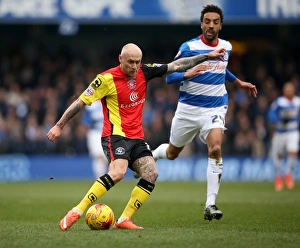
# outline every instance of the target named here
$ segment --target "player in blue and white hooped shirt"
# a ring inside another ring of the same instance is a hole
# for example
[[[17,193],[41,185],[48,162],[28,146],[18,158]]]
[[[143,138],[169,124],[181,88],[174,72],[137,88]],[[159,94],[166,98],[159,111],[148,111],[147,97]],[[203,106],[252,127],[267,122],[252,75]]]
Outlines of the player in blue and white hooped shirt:
[[[101,137],[104,119],[102,111],[102,105],[100,101],[96,101],[90,106],[85,106],[82,113],[81,120],[84,125],[88,128],[87,135],[87,145],[89,153],[92,158],[92,168],[95,179],[106,173],[108,169],[108,162],[104,153],[101,142]]]
[[[290,190],[294,188],[294,183],[292,175],[297,160],[299,148],[299,133],[300,111],[300,97],[295,95],[296,91],[295,85],[291,82],[286,82],[283,87],[283,95],[277,98],[271,105],[268,114],[268,121],[275,126],[275,128],[272,139],[271,150],[271,155],[274,165],[276,171],[275,182],[274,181],[275,190],[280,191],[284,188],[283,179],[285,180],[286,186]],[[282,169],[283,159],[287,154],[287,160],[284,177],[282,177]]]
[[[219,47],[224,47],[228,53],[225,56],[224,61],[216,59],[207,61],[200,65],[193,68],[186,72],[169,74],[165,79],[168,84],[180,82],[179,102],[172,123],[169,144],[162,144],[152,152],[155,160],[165,158],[172,160],[178,157],[180,153],[186,145],[192,141],[198,132],[201,141],[207,144],[208,150],[207,183],[207,199],[204,212],[204,220],[219,219],[224,215],[215,205],[217,195],[219,190],[223,166],[221,149],[222,137],[225,127],[225,117],[228,106],[228,97],[225,85],[225,81],[233,82],[238,86],[247,90],[249,95],[256,97],[257,93],[256,87],[250,83],[242,81],[227,70],[228,60],[233,46],[228,41],[218,38],[219,31],[221,30],[223,21],[223,12],[218,6],[212,5],[206,5],[201,12],[201,27],[203,34],[182,44],[174,60],[181,58],[193,56],[211,51]]]

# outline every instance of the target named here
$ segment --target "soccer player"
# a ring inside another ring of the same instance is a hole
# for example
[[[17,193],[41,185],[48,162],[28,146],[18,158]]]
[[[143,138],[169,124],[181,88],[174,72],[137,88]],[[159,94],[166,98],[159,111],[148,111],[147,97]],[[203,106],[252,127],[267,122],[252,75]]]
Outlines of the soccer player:
[[[152,154],[144,140],[144,134],[142,124],[142,111],[146,97],[146,89],[148,81],[156,77],[161,77],[166,74],[178,71],[185,71],[194,66],[207,60],[223,60],[226,50],[223,48],[219,48],[209,53],[181,59],[167,64],[141,64],[142,56],[142,51],[137,45],[130,43],[123,47],[119,56],[119,65],[106,71],[97,75],[88,87],[65,111],[60,119],[48,132],[47,137],[50,141],[54,142],[60,135],[64,126],[71,119],[86,105],[91,105],[92,103],[101,99],[103,108],[104,122],[102,133],[102,146],[109,163],[109,171],[97,179],[77,206],[71,209],[61,221],[60,226],[61,230],[66,231],[75,223],[86,210],[91,205],[105,194],[109,189],[122,180],[128,168],[138,173],[142,177],[132,191],[131,196],[123,212],[118,220],[114,223],[114,228],[119,229],[142,229],[142,227],[135,225],[130,219],[135,212],[146,202],[154,188],[158,173]]]
[[[209,60],[201,64],[186,72],[178,72],[170,74],[166,78],[166,82],[169,84],[180,82],[180,92],[178,105],[171,126],[170,137],[169,144],[162,144],[153,151],[153,156],[155,160],[165,158],[172,160],[178,157],[180,153],[186,145],[192,141],[198,132],[201,141],[207,144],[208,152],[207,179],[207,198],[204,213],[204,220],[220,219],[224,214],[217,207],[215,203],[218,193],[222,174],[223,164],[221,149],[222,137],[225,127],[225,117],[228,106],[228,97],[225,85],[225,81],[233,82],[238,86],[247,90],[249,95],[256,97],[257,93],[256,87],[250,83],[242,81],[227,70],[227,65],[232,46],[228,41],[218,38],[223,22],[223,12],[218,6],[212,5],[207,5],[202,9],[200,20],[203,34],[182,44],[174,60],[195,55],[206,53],[220,47],[226,47],[225,61]]]
[[[101,145],[101,136],[103,125],[104,118],[102,110],[102,106],[101,101],[96,101],[90,106],[86,105],[83,109],[81,120],[84,125],[88,128],[87,137],[87,144],[89,153],[92,159],[92,168],[95,179],[107,172],[107,160]]]
[[[273,134],[271,146],[271,154],[276,172],[274,185],[276,191],[281,191],[284,187],[283,178],[281,174],[282,170],[283,159],[287,154],[287,160],[284,178],[287,189],[292,190],[294,187],[294,183],[292,175],[293,170],[297,161],[299,146],[299,132],[300,110],[300,97],[295,95],[296,91],[295,85],[291,82],[286,82],[283,87],[283,95],[277,98],[271,105],[268,114],[268,122],[275,126],[275,130]]]

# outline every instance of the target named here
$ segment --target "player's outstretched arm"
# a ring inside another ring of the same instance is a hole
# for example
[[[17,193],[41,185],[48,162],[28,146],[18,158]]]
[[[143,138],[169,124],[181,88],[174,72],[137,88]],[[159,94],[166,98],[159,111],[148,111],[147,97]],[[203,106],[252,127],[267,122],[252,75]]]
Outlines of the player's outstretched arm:
[[[241,80],[237,78],[235,79],[237,80],[233,81],[237,86],[246,90],[247,90],[249,96],[256,97],[257,97],[257,93],[258,94],[256,86],[249,82],[246,82]]]
[[[219,48],[209,53],[186,58],[182,58],[172,62],[168,64],[168,68],[167,72],[168,74],[174,72],[183,72],[207,60],[211,59],[215,59],[217,58],[221,60],[224,60],[224,56],[226,52],[227,51],[223,48]]]
[[[49,131],[47,135],[48,140],[52,141],[53,142],[59,137],[63,128],[68,121],[73,118],[76,114],[82,110],[85,105],[85,103],[79,98],[76,100],[69,106],[60,119]]]

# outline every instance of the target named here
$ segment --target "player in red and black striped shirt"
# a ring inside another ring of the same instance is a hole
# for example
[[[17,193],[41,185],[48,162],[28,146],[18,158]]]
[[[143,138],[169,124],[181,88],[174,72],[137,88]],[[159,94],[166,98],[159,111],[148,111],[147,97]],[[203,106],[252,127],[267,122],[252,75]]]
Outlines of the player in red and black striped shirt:
[[[142,229],[142,227],[136,225],[131,222],[130,218],[146,201],[154,188],[158,174],[152,154],[144,140],[144,135],[142,125],[142,111],[146,97],[146,93],[147,83],[153,78],[177,71],[185,71],[190,68],[209,59],[222,59],[225,53],[225,49],[221,48],[210,53],[177,60],[168,64],[141,64],[142,56],[141,48],[131,43],[124,46],[119,57],[120,65],[97,75],[86,90],[70,106],[64,113],[54,127],[48,132],[47,137],[50,141],[54,142],[60,135],[64,125],[80,111],[86,105],[91,105],[94,101],[101,100],[103,105],[104,123],[102,134],[102,143],[103,149],[109,162],[109,172],[99,177],[78,205],[68,212],[66,216],[61,220],[60,225],[61,230],[66,231],[77,221],[87,208],[106,193],[110,188],[123,179],[128,167],[139,174],[141,178],[131,193],[131,197],[128,203],[120,217],[114,224],[114,228],[129,229]]]

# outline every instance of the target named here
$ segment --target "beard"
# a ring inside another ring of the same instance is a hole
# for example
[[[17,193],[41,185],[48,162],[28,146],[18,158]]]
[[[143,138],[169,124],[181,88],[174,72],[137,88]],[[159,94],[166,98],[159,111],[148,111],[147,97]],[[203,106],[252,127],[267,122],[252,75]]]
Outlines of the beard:
[[[211,42],[213,42],[218,36],[218,32],[214,32],[211,36],[208,36],[206,32],[204,32],[203,35],[206,41]]]

